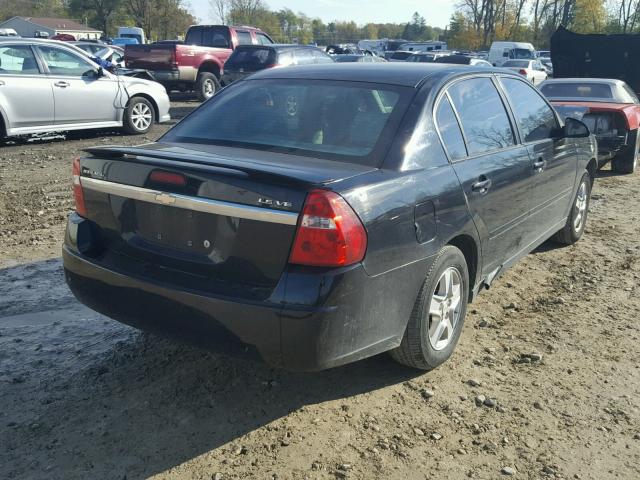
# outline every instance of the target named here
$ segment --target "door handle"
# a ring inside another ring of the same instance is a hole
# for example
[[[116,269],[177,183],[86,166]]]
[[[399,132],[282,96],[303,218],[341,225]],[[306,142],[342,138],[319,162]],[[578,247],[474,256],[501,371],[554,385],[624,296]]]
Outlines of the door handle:
[[[477,192],[483,194],[487,192],[487,191],[490,187],[492,183],[492,181],[484,176],[481,176],[478,182],[473,183],[471,187],[472,191]]]
[[[54,84],[56,87],[65,88],[71,85],[68,82],[64,81],[57,81],[59,82],[55,82]]]
[[[545,164],[545,162],[543,158],[539,156],[538,160],[533,163],[533,165],[534,169],[538,172],[542,172],[544,168]]]

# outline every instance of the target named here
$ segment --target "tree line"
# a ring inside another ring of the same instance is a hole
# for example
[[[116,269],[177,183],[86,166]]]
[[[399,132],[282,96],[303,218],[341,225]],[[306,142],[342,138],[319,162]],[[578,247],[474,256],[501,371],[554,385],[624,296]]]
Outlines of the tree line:
[[[486,48],[495,40],[510,40],[531,42],[539,48],[548,48],[551,35],[561,25],[579,33],[637,33],[640,29],[640,0],[461,0],[459,8],[452,18],[446,36],[452,48],[469,48],[473,49]]]
[[[71,18],[89,26],[101,30],[111,37],[116,34],[118,26],[137,26],[143,28],[147,36],[152,40],[173,39],[184,34],[188,26],[197,22],[185,0],[0,0],[0,19],[4,20],[15,16],[38,17],[54,17]]]
[[[456,49],[485,49],[495,40],[529,41],[539,48],[547,47],[552,34],[560,24],[580,33],[640,33],[640,0],[457,0],[456,11],[445,29],[429,26],[428,20],[417,12],[405,23],[368,23],[360,26],[355,21],[338,20],[327,23],[290,9],[271,10],[265,0],[209,0],[214,21],[225,24],[257,26],[267,32],[278,42],[317,43],[323,45],[342,43],[354,43],[361,39],[400,38],[410,41],[443,40]],[[186,0],[0,0],[0,20],[16,15],[62,17],[73,18],[113,36],[118,26],[138,26],[143,28],[151,39],[173,39],[183,35],[189,25],[197,23]]]

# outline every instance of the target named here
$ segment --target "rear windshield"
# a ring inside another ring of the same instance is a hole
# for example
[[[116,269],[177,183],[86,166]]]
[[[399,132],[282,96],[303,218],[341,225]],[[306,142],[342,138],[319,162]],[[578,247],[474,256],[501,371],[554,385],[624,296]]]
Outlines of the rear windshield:
[[[275,79],[242,81],[225,89],[204,104],[162,137],[161,142],[209,144],[281,152],[373,166],[379,165],[392,139],[396,128],[413,95],[413,88],[357,82]]]
[[[529,61],[524,61],[520,60],[520,61],[515,60],[512,60],[504,62],[503,67],[527,68],[529,67]]]
[[[397,60],[404,60],[414,54],[411,52],[395,52],[391,57],[392,59]]]
[[[512,54],[513,58],[518,59],[534,59],[535,57],[534,51],[526,49],[525,49],[516,48],[512,50]]]
[[[412,62],[430,63],[434,62],[435,56],[433,55],[425,55],[415,54],[408,57],[407,61]]]
[[[544,95],[549,98],[565,99],[578,98],[586,98],[608,100],[614,99],[612,89],[608,84],[598,83],[546,83],[541,86],[541,90]]]
[[[188,29],[184,43],[188,45],[199,45],[220,48],[231,48],[231,41],[229,29],[224,26],[193,26]]]
[[[230,70],[242,68],[248,71],[255,71],[263,69],[269,65],[274,65],[276,62],[276,53],[274,49],[266,47],[252,47],[248,48],[238,47],[225,63],[225,69]]]

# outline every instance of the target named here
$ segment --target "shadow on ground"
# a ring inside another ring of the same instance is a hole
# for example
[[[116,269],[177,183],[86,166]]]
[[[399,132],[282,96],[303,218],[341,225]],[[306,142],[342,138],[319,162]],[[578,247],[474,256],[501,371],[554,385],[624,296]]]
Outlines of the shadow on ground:
[[[144,478],[166,470],[226,444],[232,452],[239,437],[285,417],[296,410],[328,400],[350,397],[411,379],[420,373],[399,366],[385,354],[344,367],[313,374],[292,373],[273,369],[258,361],[228,357],[137,331],[66,303],[67,310],[57,311],[63,316],[49,324],[25,325],[26,321],[12,322],[10,317],[0,318],[0,402],[3,406],[0,416],[0,478]],[[294,444],[303,432],[296,432],[294,421],[290,430],[280,427],[267,442],[278,449],[288,431]],[[51,267],[55,263],[47,262],[38,268],[15,267],[55,278],[61,278]],[[50,282],[41,277],[42,288],[51,288]],[[11,293],[18,299],[22,293],[14,289]]]

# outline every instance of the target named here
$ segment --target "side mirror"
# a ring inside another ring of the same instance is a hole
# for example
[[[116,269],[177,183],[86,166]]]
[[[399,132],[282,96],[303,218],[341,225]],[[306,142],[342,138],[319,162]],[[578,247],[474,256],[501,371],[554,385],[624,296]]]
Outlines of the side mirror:
[[[566,138],[585,138],[590,136],[590,131],[586,124],[579,120],[569,117],[565,118],[565,125],[563,129],[563,136]]]

